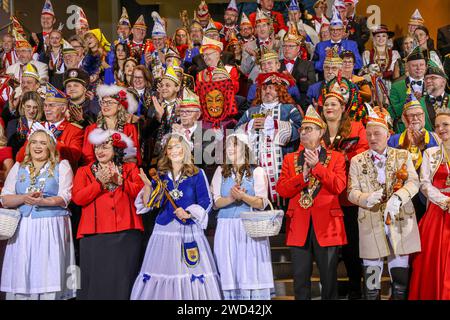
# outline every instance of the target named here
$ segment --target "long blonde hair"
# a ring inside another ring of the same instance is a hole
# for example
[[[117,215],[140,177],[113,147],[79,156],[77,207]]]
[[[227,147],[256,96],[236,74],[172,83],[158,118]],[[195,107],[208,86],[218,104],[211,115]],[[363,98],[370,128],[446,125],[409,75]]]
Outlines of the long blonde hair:
[[[173,170],[172,163],[167,154],[168,145],[171,139],[175,139],[181,143],[184,153],[183,166],[181,172],[185,175],[190,177],[198,173],[199,169],[194,165],[193,161],[193,157],[189,146],[180,135],[175,134],[170,134],[167,139],[167,142],[164,147],[162,152],[161,157],[158,161],[157,166],[159,171],[166,174]]]
[[[59,161],[59,153],[56,148],[56,144],[55,142],[49,135],[46,131],[42,130],[36,130],[29,136],[28,141],[30,141],[32,137],[36,135],[37,134],[42,133],[45,135],[47,142],[47,146],[49,154],[48,162],[49,160],[50,165],[49,169],[51,173],[53,172],[56,166],[56,165]],[[26,166],[32,164],[32,161],[30,149],[30,143],[27,143],[27,145],[25,151],[25,155],[23,163],[22,161],[22,166]]]
[[[115,130],[122,131],[124,127],[127,122],[127,112],[122,105],[119,104],[117,114],[116,113],[117,121]],[[98,114],[96,123],[97,127],[101,128],[105,130],[108,129],[106,125],[106,121],[101,111]]]

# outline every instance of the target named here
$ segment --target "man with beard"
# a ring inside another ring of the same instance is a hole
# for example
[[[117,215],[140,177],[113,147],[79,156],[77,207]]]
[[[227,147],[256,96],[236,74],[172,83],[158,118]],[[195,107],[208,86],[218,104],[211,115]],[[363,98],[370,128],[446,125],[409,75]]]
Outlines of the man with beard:
[[[224,25],[222,29],[221,31],[220,29],[220,38],[225,47],[227,46],[231,32],[238,33],[238,27],[237,23],[238,19],[238,9],[236,4],[236,0],[231,0],[224,14]]]
[[[421,105],[426,109],[433,129],[434,129],[434,125],[436,116],[436,110],[443,108],[450,108],[450,98],[449,94],[445,92],[448,81],[448,77],[442,69],[435,63],[430,59],[428,62],[428,67],[424,78],[425,84],[425,88],[427,95],[423,96],[420,100]]]

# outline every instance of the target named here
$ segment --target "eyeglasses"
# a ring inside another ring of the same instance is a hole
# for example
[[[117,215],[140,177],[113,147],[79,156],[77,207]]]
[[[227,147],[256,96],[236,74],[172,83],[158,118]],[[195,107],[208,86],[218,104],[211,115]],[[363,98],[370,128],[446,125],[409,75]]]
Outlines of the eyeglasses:
[[[301,127],[299,130],[300,134],[304,134],[302,133],[308,134],[312,132],[316,129],[318,128],[312,127]]]
[[[100,103],[101,106],[111,106],[118,105],[119,103],[118,101],[114,100],[101,100]]]
[[[190,110],[180,110],[179,112],[181,116],[181,114],[188,115],[189,115],[198,111]]]
[[[425,114],[423,113],[419,113],[415,114],[411,114],[407,115],[407,118],[410,119],[415,119],[413,118],[419,119]]]

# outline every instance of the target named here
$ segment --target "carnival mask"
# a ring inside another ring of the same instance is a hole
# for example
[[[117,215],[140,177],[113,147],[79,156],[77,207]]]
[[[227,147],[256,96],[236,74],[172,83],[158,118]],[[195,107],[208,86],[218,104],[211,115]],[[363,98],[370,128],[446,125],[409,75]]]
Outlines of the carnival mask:
[[[207,110],[210,116],[216,118],[221,116],[224,110],[224,103],[225,99],[224,96],[221,91],[220,91],[216,89],[211,91],[206,94],[206,102]]]

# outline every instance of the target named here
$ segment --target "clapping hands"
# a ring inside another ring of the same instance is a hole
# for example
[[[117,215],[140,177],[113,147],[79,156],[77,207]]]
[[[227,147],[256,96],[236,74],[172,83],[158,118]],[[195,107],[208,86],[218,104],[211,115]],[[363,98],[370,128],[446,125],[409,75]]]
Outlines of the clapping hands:
[[[230,192],[231,193],[231,197],[236,201],[242,201],[244,196],[245,196],[246,192],[246,190],[240,186],[238,185],[234,185],[236,186],[233,186]]]

